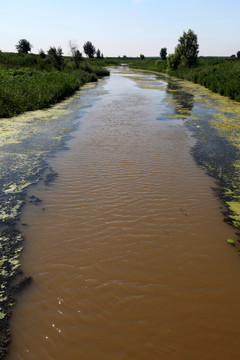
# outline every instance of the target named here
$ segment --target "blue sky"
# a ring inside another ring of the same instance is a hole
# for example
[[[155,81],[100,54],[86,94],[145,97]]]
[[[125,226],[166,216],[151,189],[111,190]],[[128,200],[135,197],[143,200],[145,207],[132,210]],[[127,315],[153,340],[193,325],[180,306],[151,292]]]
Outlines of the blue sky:
[[[173,52],[183,31],[191,29],[197,34],[199,43],[200,55],[207,56],[230,56],[240,50],[240,25],[239,21],[240,9],[240,0],[204,0],[198,1],[188,0],[72,0],[0,0],[0,50],[17,52],[15,46],[19,39],[26,38],[33,46],[32,53],[38,53],[40,48],[47,51],[50,46],[62,47],[65,55],[69,55],[69,40],[78,45],[80,51],[83,52],[82,46],[87,41],[92,41],[95,47],[100,49],[104,56],[138,56],[142,53],[146,56],[158,56],[161,48],[166,47],[169,53]]]

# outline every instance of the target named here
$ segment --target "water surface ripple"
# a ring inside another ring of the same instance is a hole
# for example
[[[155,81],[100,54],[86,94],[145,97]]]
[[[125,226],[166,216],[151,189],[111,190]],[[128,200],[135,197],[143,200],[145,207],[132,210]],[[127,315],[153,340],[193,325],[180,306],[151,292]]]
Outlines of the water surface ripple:
[[[167,117],[171,112],[166,91],[166,81],[147,74],[126,73],[120,70],[113,70],[110,78],[97,85],[99,90],[105,93],[95,105],[81,117],[79,128],[68,143],[69,151],[57,152],[56,157],[49,160],[49,165],[60,175],[49,188],[42,183],[31,188],[29,194],[39,197],[42,201],[41,205],[27,204],[22,215],[21,222],[29,224],[24,229],[26,240],[22,261],[25,271],[33,276],[35,282],[19,299],[12,321],[12,326],[14,338],[7,359],[22,360],[58,359],[85,360],[151,359],[172,360],[214,360],[237,359],[240,351],[239,336],[239,309],[240,291],[236,275],[239,271],[239,260],[225,242],[226,238],[235,236],[232,228],[223,222],[219,202],[211,188],[215,184],[194,162],[189,151],[194,142],[182,119],[177,116]]]

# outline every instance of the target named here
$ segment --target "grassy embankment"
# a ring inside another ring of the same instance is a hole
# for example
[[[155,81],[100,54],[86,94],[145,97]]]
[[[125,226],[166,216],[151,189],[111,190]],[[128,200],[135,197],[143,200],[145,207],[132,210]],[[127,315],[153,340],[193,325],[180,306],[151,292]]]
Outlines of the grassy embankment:
[[[216,58],[200,57],[196,65],[191,68],[184,66],[179,66],[177,70],[173,70],[169,71],[167,65],[167,61],[163,61],[155,58],[147,58],[143,60],[132,60],[128,62],[130,67],[135,68],[160,72],[169,74],[169,75],[203,85],[204,86],[214,92],[227,97],[233,100],[240,101],[240,60],[232,58]]]
[[[4,53],[0,52],[0,117],[10,117],[27,111],[45,108],[71,95],[85,83],[97,81],[99,77],[109,75],[108,70],[104,69],[105,62],[95,62],[85,59],[81,61],[79,69],[77,69],[73,61],[70,57],[65,57],[62,67],[60,71],[56,69],[44,59],[38,55],[28,54]]]

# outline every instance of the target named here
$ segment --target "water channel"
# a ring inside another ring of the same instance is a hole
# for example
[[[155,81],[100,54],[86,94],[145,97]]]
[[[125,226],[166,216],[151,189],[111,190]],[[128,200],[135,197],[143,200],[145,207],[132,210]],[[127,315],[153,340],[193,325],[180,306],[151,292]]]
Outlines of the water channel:
[[[240,315],[239,309],[240,291],[238,280],[240,269],[240,260],[233,248],[226,243],[227,238],[236,238],[235,230],[223,221],[221,210],[222,205],[212,188],[216,186],[214,179],[206,175],[203,169],[197,166],[190,152],[196,141],[185,121],[199,122],[217,110],[206,105],[206,100],[215,101],[207,90],[182,83],[181,93],[164,78],[155,75],[122,69],[112,69],[110,77],[86,89],[74,98],[74,132],[66,144],[68,148],[57,152],[52,157],[48,157],[48,166],[59,175],[48,185],[42,179],[28,189],[28,198],[40,198],[41,202],[28,202],[22,210],[19,226],[25,236],[24,249],[20,259],[25,273],[33,277],[33,284],[19,295],[11,320],[12,342],[6,360],[48,360],[53,359],[90,360],[159,360],[213,360],[238,359],[240,351],[239,333]],[[89,106],[82,110],[83,95]]]

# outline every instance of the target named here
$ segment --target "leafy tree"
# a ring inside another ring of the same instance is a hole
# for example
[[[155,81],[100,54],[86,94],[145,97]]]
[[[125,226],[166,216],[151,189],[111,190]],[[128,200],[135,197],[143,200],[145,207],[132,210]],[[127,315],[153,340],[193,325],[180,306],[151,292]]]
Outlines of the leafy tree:
[[[183,34],[179,39],[179,43],[175,49],[175,54],[180,57],[180,61],[183,65],[187,65],[189,67],[193,66],[196,63],[199,51],[199,46],[197,40],[197,36],[190,28],[187,33],[185,31]]]
[[[187,33],[185,32],[182,34],[184,35],[179,38],[179,44],[176,46],[174,54],[169,55],[168,58],[168,67],[172,70],[176,70],[179,65],[180,64],[185,65],[189,67],[191,67],[197,62],[197,58],[199,51],[199,46],[197,40],[197,36],[193,31],[189,29]]]
[[[144,60],[145,56],[142,54],[140,54],[140,60]]]
[[[96,56],[99,60],[101,57],[101,53],[99,49],[96,51]]]
[[[78,69],[81,61],[82,59],[82,53],[77,49],[77,45],[74,45],[70,42],[72,41],[69,41],[69,45],[71,50],[72,55],[72,59],[74,60],[76,68]]]
[[[96,50],[92,43],[89,41],[88,41],[84,44],[83,48],[85,53],[89,58],[93,58],[96,52]]]
[[[173,53],[175,54],[170,54],[167,58],[167,59],[168,68],[171,70],[176,70],[178,66],[180,63],[180,59],[179,54]]]
[[[18,52],[19,53],[23,53],[27,54],[31,50],[33,46],[25,39],[20,39],[17,45],[16,44],[16,48]]]
[[[80,63],[82,59],[82,53],[77,49],[74,54],[73,58],[77,69],[79,68]]]
[[[40,49],[39,52],[39,56],[43,59],[45,59],[46,58],[46,54],[45,54],[44,50]]]
[[[163,48],[161,48],[160,52],[160,56],[162,60],[166,60],[167,56],[167,48],[165,47]]]
[[[47,60],[49,64],[59,70],[61,70],[62,67],[64,63],[63,52],[60,46],[57,50],[55,47],[50,47],[50,48],[47,53]]]
[[[237,57],[239,60],[240,56],[240,51],[238,51],[237,53]]]

